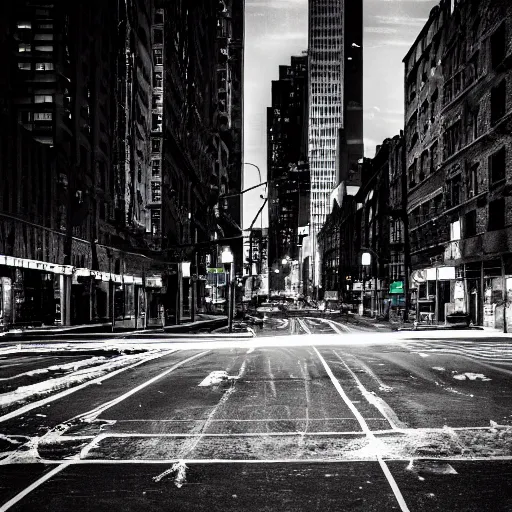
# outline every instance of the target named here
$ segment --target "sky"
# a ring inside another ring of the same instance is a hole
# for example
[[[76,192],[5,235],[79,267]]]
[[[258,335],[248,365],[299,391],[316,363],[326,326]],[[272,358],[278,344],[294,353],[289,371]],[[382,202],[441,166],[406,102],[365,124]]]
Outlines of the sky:
[[[403,86],[404,74],[402,60],[428,18],[430,10],[438,4],[438,0],[363,0],[364,37],[363,41],[364,77],[364,132],[365,156],[374,157],[375,147],[388,137],[394,137],[403,127]],[[278,66],[290,64],[291,55],[299,55],[307,49],[308,11],[308,0],[245,0],[244,135],[244,161],[257,165],[261,169],[262,181],[266,181],[266,109],[271,103],[271,81],[278,79]],[[249,227],[263,201],[260,195],[265,193],[265,187],[244,194],[243,226]],[[252,166],[244,165],[244,189],[259,183],[258,170]],[[263,219],[258,218],[254,227],[268,226],[268,219],[265,207]]]

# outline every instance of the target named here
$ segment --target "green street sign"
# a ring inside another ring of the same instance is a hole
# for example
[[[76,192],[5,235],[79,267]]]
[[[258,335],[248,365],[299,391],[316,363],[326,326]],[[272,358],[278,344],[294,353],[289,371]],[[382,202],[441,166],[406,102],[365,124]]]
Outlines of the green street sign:
[[[403,282],[401,281],[396,281],[390,284],[389,293],[392,294],[402,294],[404,293]]]
[[[225,272],[224,268],[207,268],[207,273],[220,274]]]

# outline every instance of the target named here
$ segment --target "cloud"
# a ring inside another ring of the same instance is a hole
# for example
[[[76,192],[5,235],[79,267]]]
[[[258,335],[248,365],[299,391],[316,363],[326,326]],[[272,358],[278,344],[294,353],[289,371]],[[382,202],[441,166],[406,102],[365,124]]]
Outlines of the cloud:
[[[392,25],[422,27],[424,26],[427,20],[423,18],[403,16],[376,15],[372,17],[379,23],[387,25]]]
[[[390,40],[382,40],[380,43],[372,45],[365,44],[365,49],[372,49],[379,48],[387,46],[392,46],[405,47],[410,48],[412,44],[412,42],[407,40],[392,40],[388,39]]]
[[[307,32],[293,31],[288,32],[284,31],[276,33],[267,33],[261,34],[258,38],[253,40],[251,44],[252,48],[266,48],[269,46],[274,46],[288,42],[302,42],[305,50],[307,46],[308,36]]]
[[[248,0],[245,4],[246,8],[254,9],[265,8],[282,9],[286,9],[307,8],[308,4],[308,0]]]
[[[364,27],[364,32],[368,33],[387,34],[392,34],[397,33],[398,30],[394,28],[384,27],[378,27],[366,26],[368,27]]]

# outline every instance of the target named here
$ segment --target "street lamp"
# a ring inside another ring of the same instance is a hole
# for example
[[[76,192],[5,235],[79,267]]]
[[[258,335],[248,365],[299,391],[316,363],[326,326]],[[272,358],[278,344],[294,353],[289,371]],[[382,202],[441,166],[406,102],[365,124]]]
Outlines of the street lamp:
[[[233,327],[233,320],[234,298],[234,286],[235,282],[234,275],[234,255],[229,246],[225,246],[222,250],[221,257],[221,261],[223,265],[230,265],[229,275],[229,279],[227,284],[228,294],[228,332],[232,333]]]

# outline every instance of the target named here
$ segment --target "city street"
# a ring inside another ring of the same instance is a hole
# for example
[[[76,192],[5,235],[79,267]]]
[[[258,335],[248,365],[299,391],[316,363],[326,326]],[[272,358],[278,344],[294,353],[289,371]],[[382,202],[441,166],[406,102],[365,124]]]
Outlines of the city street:
[[[481,331],[415,332],[368,331],[345,322],[299,317],[271,320],[254,338],[181,336],[93,340],[32,342],[23,347],[5,341],[2,345],[0,440],[0,510],[9,510],[223,510],[359,510],[512,511],[512,344],[507,336],[484,337]],[[33,384],[39,392],[21,393]]]

